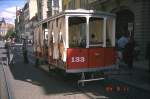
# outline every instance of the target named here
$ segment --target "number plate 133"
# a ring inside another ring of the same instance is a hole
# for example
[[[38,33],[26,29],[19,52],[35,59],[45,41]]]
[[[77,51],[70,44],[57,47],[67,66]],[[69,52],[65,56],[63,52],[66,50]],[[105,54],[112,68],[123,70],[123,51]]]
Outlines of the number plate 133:
[[[86,61],[85,58],[86,57],[71,57],[71,62],[74,63],[84,63]]]

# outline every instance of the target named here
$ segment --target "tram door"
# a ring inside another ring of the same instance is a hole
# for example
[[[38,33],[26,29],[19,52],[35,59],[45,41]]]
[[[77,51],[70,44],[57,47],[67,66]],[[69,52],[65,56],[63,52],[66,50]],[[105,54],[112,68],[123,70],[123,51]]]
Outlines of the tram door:
[[[104,49],[102,48],[104,44],[104,40],[103,36],[104,38],[104,32],[103,34],[104,30],[104,19],[102,18],[91,17],[89,20],[89,48],[90,46],[89,51],[89,68],[94,68],[100,66],[104,66]]]
[[[91,17],[89,20],[89,49],[88,53],[89,57],[89,68],[98,68],[102,67],[109,66],[115,63],[115,27],[114,18],[108,17],[104,19],[104,18]]]

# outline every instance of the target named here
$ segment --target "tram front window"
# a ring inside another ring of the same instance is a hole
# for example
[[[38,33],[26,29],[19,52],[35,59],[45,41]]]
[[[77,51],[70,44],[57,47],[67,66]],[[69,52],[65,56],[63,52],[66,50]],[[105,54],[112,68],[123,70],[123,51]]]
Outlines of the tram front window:
[[[115,33],[113,33],[113,32],[115,28],[113,28],[113,18],[107,18],[106,23],[106,47],[114,47],[115,45],[115,35],[114,37]]]
[[[75,48],[78,47],[76,48],[80,47],[85,48],[86,46],[86,18],[82,17],[70,17],[69,20],[69,45],[71,48]]]
[[[90,46],[93,47],[98,46],[102,46],[103,44],[103,29],[104,19],[102,18],[91,17],[89,21],[89,34]]]

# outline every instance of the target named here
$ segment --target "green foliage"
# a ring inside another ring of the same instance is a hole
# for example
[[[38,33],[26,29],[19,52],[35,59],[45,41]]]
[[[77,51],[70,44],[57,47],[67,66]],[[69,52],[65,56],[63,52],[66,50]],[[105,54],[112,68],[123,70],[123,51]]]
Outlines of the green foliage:
[[[6,35],[5,38],[13,37],[11,38],[13,38],[17,36],[16,33],[13,28],[8,30]]]

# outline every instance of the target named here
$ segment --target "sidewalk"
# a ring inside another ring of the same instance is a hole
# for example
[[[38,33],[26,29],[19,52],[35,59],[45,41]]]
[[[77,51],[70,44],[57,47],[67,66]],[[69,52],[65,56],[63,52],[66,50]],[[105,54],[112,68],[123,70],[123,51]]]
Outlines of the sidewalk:
[[[118,75],[114,75],[109,78],[111,78],[127,84],[135,87],[138,88],[148,91],[150,91],[150,73],[148,71],[148,65],[147,61],[135,61],[134,63],[133,70],[129,70],[128,68],[123,66],[124,67],[120,67],[120,71]]]

